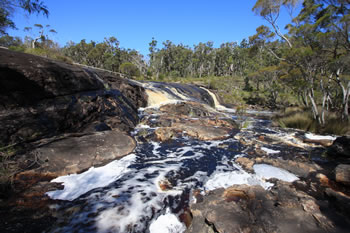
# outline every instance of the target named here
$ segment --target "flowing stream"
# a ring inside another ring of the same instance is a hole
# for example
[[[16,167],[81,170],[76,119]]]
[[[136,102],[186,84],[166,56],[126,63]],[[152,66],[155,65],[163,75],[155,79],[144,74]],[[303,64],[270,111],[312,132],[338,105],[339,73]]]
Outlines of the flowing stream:
[[[175,232],[184,232],[186,228],[185,224],[180,220],[190,203],[196,201],[192,194],[194,192],[206,193],[207,191],[222,187],[228,187],[234,184],[260,185],[266,189],[270,188],[273,184],[264,180],[273,177],[290,182],[299,178],[285,170],[262,164],[254,166],[255,174],[247,172],[234,162],[235,159],[246,155],[247,146],[243,145],[234,137],[219,141],[201,141],[184,136],[167,142],[157,142],[153,141],[139,143],[133,153],[119,160],[114,161],[103,167],[92,168],[82,174],[59,177],[53,181],[63,183],[64,189],[47,193],[52,199],[67,200],[51,208],[56,208],[61,220],[51,231],[56,232]],[[218,111],[225,111],[228,118],[249,122],[249,126],[242,130],[237,136],[248,137],[253,134],[263,133],[277,137],[301,148],[305,145],[293,136],[296,132],[287,132],[280,129],[270,127],[270,121],[251,117],[244,118],[233,115],[234,111],[226,109],[218,103],[213,94],[204,89],[193,87],[184,91],[183,87],[152,83],[143,84],[149,96],[149,108],[158,109],[163,103],[175,103],[182,101],[195,100],[213,106],[216,102]],[[277,154],[282,153],[286,146],[277,145],[262,148],[266,153]],[[142,130],[152,131],[156,129],[148,125],[139,124],[133,133],[136,138]],[[153,118],[157,121],[157,114],[148,115],[146,109],[139,109],[140,116]],[[199,92],[197,100],[190,92]]]

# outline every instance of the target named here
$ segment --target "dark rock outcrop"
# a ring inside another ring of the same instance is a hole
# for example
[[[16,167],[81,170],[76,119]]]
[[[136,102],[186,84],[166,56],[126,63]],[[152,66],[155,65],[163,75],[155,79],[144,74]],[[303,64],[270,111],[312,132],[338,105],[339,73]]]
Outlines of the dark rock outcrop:
[[[129,133],[139,123],[138,108],[146,106],[147,98],[143,88],[127,80],[103,71],[64,63],[32,55],[4,49],[0,49],[0,156],[7,157],[6,161],[1,160],[0,169],[6,167],[6,174],[1,174],[0,179],[12,175],[12,188],[3,193],[3,187],[7,187],[5,181],[0,183],[0,232],[41,232],[50,227],[56,219],[49,207],[54,201],[49,199],[45,192],[59,188],[60,185],[49,182],[56,176],[82,172],[93,166],[99,166],[128,154],[134,149],[136,143]]]
[[[338,137],[328,149],[328,154],[331,156],[335,157],[339,157],[350,158],[350,136],[341,136],[343,137]]]
[[[0,49],[0,147],[15,145],[12,150],[17,156],[11,158],[17,163],[21,171],[32,169],[43,172],[51,172],[57,175],[61,175],[83,171],[92,166],[100,165],[129,153],[135,148],[135,142],[128,134],[139,123],[138,108],[146,106],[147,98],[143,88],[123,78],[114,76],[107,72],[64,63],[33,55]]]
[[[37,56],[0,49],[0,144],[3,145],[36,140],[41,138],[54,136],[63,133],[70,133],[101,130],[101,124],[105,124],[104,129],[118,129],[125,132],[130,131],[138,122],[137,108],[146,105],[147,99],[142,87],[136,85],[125,79],[113,76],[108,73],[102,72],[54,61]]]
[[[107,162],[121,157],[132,152],[136,145],[135,141],[131,137],[120,131],[105,131],[103,132],[98,132],[81,136],[70,137],[58,140],[36,149],[34,152],[42,162],[41,166],[36,170],[46,173],[51,173],[58,175],[70,174],[80,172],[93,166],[99,166],[103,165]]]

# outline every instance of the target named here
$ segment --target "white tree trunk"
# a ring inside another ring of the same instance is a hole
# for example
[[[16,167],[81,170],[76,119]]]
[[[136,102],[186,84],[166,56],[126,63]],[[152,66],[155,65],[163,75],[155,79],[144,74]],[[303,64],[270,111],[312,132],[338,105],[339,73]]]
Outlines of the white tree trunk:
[[[311,106],[313,114],[314,119],[318,121],[322,126],[323,124],[323,123],[320,117],[317,107],[316,103],[312,94],[311,95],[312,91],[310,91],[308,95],[311,103]]]

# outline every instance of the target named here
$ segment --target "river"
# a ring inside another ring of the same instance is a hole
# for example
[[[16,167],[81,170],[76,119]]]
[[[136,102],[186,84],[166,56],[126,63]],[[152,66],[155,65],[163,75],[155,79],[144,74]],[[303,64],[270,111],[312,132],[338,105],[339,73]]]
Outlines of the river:
[[[302,142],[297,136],[301,132],[273,127],[267,117],[272,112],[249,112],[244,116],[235,116],[235,111],[219,105],[212,93],[202,88],[209,94],[199,93],[203,98],[196,101],[208,103],[212,105],[216,104],[216,110],[225,113],[227,118],[236,120],[243,127],[239,133],[224,140],[202,141],[184,135],[165,142],[137,140],[138,144],[134,152],[119,160],[114,161],[102,167],[92,168],[85,172],[56,178],[53,182],[61,182],[65,189],[53,191],[47,193],[52,199],[63,200],[52,207],[58,213],[59,221],[53,228],[51,232],[149,232],[153,233],[184,232],[186,228],[184,219],[190,204],[197,201],[193,193],[205,195],[209,191],[221,187],[226,188],[234,184],[260,185],[266,189],[270,188],[274,185],[266,180],[270,178],[276,178],[291,182],[299,178],[295,175],[285,170],[264,164],[254,165],[254,173],[246,171],[234,161],[238,158],[246,156],[252,146],[241,144],[240,138],[252,138],[259,134],[269,135],[276,138],[285,144],[274,143],[265,145],[260,148],[265,153],[279,156],[286,150],[291,150],[291,146],[302,153],[307,153],[309,145]],[[165,88],[155,84],[140,84],[145,87],[150,98],[148,108],[138,110],[141,118],[151,118],[148,122],[157,121],[158,111],[159,106],[170,103],[176,103],[189,100],[194,101],[195,97],[177,86]],[[139,124],[132,133],[136,139],[146,130],[149,134],[156,129],[151,125]]]

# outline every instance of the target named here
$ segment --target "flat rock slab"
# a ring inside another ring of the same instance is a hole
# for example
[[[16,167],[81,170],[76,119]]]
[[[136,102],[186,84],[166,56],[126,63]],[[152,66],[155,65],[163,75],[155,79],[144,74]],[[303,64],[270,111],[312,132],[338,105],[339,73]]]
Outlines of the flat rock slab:
[[[285,182],[278,182],[272,190],[268,191],[259,186],[235,185],[227,189],[218,189],[213,191],[204,197],[201,202],[197,202],[190,207],[193,217],[192,223],[186,232],[221,232],[247,232],[251,233],[264,232],[299,233],[312,232],[316,233],[325,232],[346,232],[345,230],[336,228],[333,223],[320,209],[320,202],[307,194],[297,190],[289,184]]]
[[[133,138],[120,131],[105,131],[77,137],[68,137],[48,144],[36,149],[35,153],[37,153],[41,161],[45,161],[37,171],[40,172],[44,172],[53,173],[58,176],[81,172],[93,166],[100,166],[105,164],[110,161],[120,158],[132,152],[135,148],[136,144]]]

